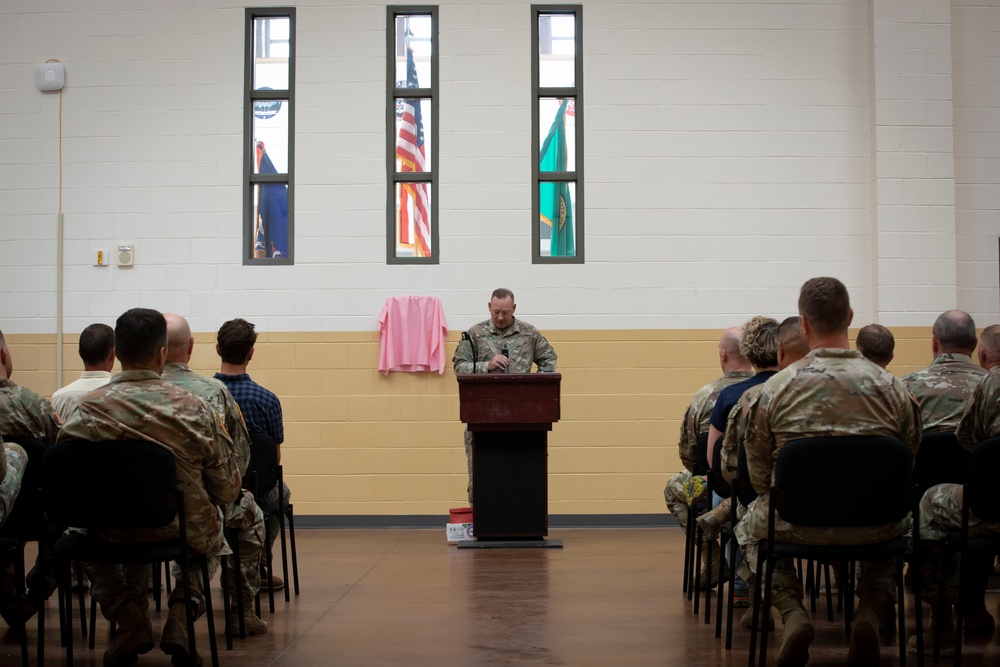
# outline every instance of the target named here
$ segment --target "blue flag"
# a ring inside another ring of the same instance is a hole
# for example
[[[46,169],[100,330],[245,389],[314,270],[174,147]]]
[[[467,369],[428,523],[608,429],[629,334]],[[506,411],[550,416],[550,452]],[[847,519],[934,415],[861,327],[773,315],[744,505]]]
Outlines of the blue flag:
[[[254,249],[254,257],[288,257],[288,186],[281,183],[260,183]],[[257,141],[256,146],[259,174],[274,174],[278,173],[266,152],[262,141]]]

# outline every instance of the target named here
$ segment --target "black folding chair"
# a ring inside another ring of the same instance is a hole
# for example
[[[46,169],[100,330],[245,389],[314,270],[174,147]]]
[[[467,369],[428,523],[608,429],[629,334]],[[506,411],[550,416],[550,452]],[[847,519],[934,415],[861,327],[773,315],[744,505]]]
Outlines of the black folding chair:
[[[48,555],[49,547],[63,530],[47,519],[44,514],[42,492],[43,468],[47,446],[37,439],[14,437],[8,440],[20,445],[28,456],[19,494],[7,520],[0,530],[0,537],[10,539],[17,547],[10,557],[14,562],[19,584],[23,587],[25,574],[24,549],[27,542],[38,542],[38,557],[36,561],[36,574],[40,580],[44,580],[50,565]],[[38,663],[44,664],[44,630],[45,612],[43,600],[39,600],[37,649]],[[83,592],[80,588],[79,603],[84,636],[86,632],[86,620]],[[64,609],[60,598],[60,618],[71,606]],[[23,590],[19,598],[23,603],[25,595]],[[22,635],[26,633],[27,628],[23,628]]]
[[[70,593],[69,564],[73,559],[89,563],[131,564],[157,563],[172,560],[185,565],[196,557],[200,562],[213,667],[218,667],[218,659],[207,557],[192,555],[187,542],[187,521],[182,490],[178,488],[173,453],[168,449],[154,442],[133,440],[95,442],[75,441],[59,443],[49,448],[45,457],[44,486],[45,506],[50,518],[60,524],[91,530],[110,529],[123,531],[165,527],[177,522],[178,536],[160,542],[123,544],[108,542],[88,533],[72,532],[59,538],[53,548],[53,554],[60,563],[59,576],[60,595],[67,599]],[[181,566],[190,656],[196,655],[194,622],[188,568]],[[65,640],[68,666],[73,667],[72,615],[66,614]]]
[[[272,514],[278,516],[282,557],[282,573],[286,583],[284,595],[286,602],[290,601],[288,571],[288,551],[291,550],[292,574],[295,594],[299,595],[299,587],[297,561],[297,553],[295,545],[293,503],[284,504],[283,492],[279,490],[278,497],[279,508],[276,512],[270,513],[263,509],[263,500],[270,491],[280,484],[279,489],[284,489],[283,470],[277,459],[277,446],[270,436],[260,433],[250,433],[251,445],[251,458],[247,476],[244,480],[243,487],[251,491],[265,515],[266,544],[265,555],[265,567],[268,578],[272,578],[271,534],[267,519]],[[268,589],[269,596],[270,612],[274,612],[273,590]],[[289,524],[287,534],[289,545],[286,546],[285,521]]]
[[[964,601],[967,596],[968,565],[970,558],[965,556],[971,553],[995,553],[1000,551],[1000,533],[970,536],[969,531],[970,515],[983,522],[1000,523],[1000,494],[996,492],[997,474],[1000,469],[1000,437],[993,437],[977,444],[970,455],[967,481],[963,486],[963,500],[960,529],[948,533],[943,541],[946,549],[961,553],[959,581],[959,601],[955,606],[955,665],[961,665],[962,655],[962,639],[964,623]],[[941,627],[938,623],[935,638],[935,661],[937,659],[941,642]],[[942,567],[938,590],[945,590],[945,569]]]
[[[923,432],[920,446],[914,460],[914,481],[921,495],[929,488],[938,484],[946,483],[963,484],[968,476],[971,452],[960,445],[954,432],[945,431],[943,432]]]
[[[760,665],[766,665],[768,623],[759,624],[761,608],[770,613],[772,580],[776,562],[779,558],[805,558],[837,562],[871,561],[892,557],[896,559],[900,665],[906,663],[903,564],[908,547],[906,535],[877,543],[816,545],[775,540],[774,533],[776,513],[793,525],[818,528],[879,526],[903,521],[912,510],[914,518],[913,537],[918,540],[917,503],[912,476],[913,459],[908,446],[895,438],[876,436],[809,437],[791,441],[778,449],[770,491],[767,537],[759,546],[750,653],[750,665],[754,662],[758,626],[761,634]],[[847,589],[845,613],[848,630],[853,609],[853,575],[846,574]],[[916,604],[916,615],[918,639],[922,630],[921,610]],[[919,601],[919,588],[915,577],[914,594]],[[922,664],[922,646],[917,664]]]

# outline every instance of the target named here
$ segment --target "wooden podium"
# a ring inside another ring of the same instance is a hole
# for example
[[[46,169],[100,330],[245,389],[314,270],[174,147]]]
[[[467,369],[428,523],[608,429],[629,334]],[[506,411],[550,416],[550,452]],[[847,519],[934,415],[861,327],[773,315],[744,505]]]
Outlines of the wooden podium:
[[[459,543],[459,548],[508,547],[562,547],[561,541],[544,539],[548,529],[547,460],[547,433],[560,417],[560,373],[513,374],[458,374],[461,419],[473,434],[473,527],[477,540]]]

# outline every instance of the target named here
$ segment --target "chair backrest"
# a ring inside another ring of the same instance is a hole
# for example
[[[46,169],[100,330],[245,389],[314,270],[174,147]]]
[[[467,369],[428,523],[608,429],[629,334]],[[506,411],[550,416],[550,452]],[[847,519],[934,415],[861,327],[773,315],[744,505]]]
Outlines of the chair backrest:
[[[876,436],[829,436],[793,440],[783,445],[777,452],[771,498],[781,517],[792,524],[816,527],[856,527],[889,524],[903,519],[910,512],[912,504],[912,456],[908,446],[895,438]]]
[[[709,470],[707,456],[708,432],[703,432],[698,434],[695,452],[695,461],[693,474],[698,475],[707,475]]]
[[[747,463],[746,448],[740,443],[738,454],[738,466],[736,476],[737,497],[743,506],[748,507],[758,496],[751,482]]]
[[[993,522],[1000,522],[1000,494],[996,490],[998,474],[1000,476],[1000,437],[994,437],[983,441],[975,446],[972,453],[968,479],[970,508],[972,514],[982,521]]]
[[[136,440],[98,441],[63,441],[47,449],[45,457],[44,484],[45,506],[50,518],[58,524],[83,528],[108,528],[123,529],[156,528],[169,525],[178,513],[178,491],[174,458],[170,449],[156,443]]]
[[[243,487],[247,489],[258,499],[276,486],[278,479],[277,465],[278,467],[277,446],[272,437],[262,433],[250,433],[251,449],[251,457],[247,475],[244,479]],[[256,488],[252,487],[251,478],[256,480]]]
[[[924,432],[914,463],[914,481],[922,492],[935,485],[945,483],[962,484],[967,480],[971,456],[971,452],[960,445],[954,432]]]
[[[40,531],[43,526],[43,508],[41,492],[46,445],[37,439],[17,437],[9,437],[7,441],[20,445],[28,455],[28,460],[21,482],[21,487],[14,505],[2,529],[3,534],[23,536],[28,539],[36,539],[28,535]]]
[[[709,470],[709,475],[713,492],[723,498],[729,498],[732,494],[732,490],[722,473],[723,464],[722,457],[722,451],[724,436],[724,432],[716,441],[713,448],[713,458],[714,466]]]

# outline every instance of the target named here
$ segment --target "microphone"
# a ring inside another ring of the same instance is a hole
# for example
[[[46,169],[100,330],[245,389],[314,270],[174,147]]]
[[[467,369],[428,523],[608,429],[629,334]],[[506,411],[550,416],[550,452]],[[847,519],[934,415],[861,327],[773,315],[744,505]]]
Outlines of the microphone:
[[[475,368],[478,356],[478,352],[474,343],[473,342],[471,337],[467,331],[463,331],[461,335],[461,339],[468,342],[472,351],[473,357],[473,373],[475,373]]]
[[[505,345],[501,350],[501,354],[509,359],[509,353],[508,349]],[[505,366],[503,370],[503,373],[508,373],[509,371],[509,366]]]

